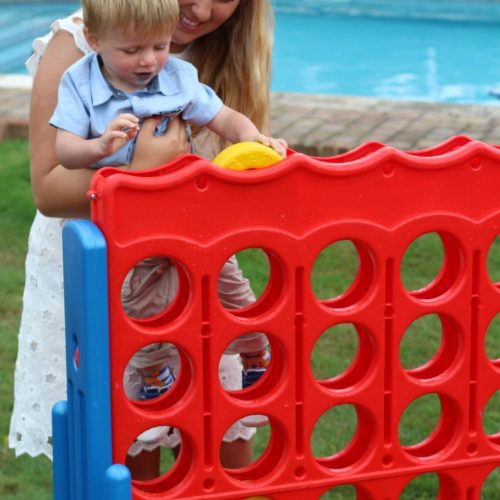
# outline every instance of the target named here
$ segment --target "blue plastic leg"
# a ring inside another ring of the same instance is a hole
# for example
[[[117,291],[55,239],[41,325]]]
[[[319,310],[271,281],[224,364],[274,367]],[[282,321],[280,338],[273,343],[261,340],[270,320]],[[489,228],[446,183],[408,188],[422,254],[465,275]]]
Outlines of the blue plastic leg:
[[[105,497],[110,500],[132,500],[131,485],[131,476],[129,470],[125,465],[119,464],[114,464],[106,469],[105,480],[108,495]]]
[[[54,500],[69,500],[70,496],[69,483],[69,473],[68,426],[68,406],[66,401],[60,401],[53,406],[52,413],[53,443],[53,488]]]
[[[109,340],[107,270],[106,242],[98,227],[89,221],[71,220],[63,227],[64,296],[65,312],[68,417],[67,421],[68,459],[64,462],[69,464],[69,500],[106,500],[113,497],[107,495],[106,471],[112,465],[109,357]],[[74,359],[78,348],[78,362]]]

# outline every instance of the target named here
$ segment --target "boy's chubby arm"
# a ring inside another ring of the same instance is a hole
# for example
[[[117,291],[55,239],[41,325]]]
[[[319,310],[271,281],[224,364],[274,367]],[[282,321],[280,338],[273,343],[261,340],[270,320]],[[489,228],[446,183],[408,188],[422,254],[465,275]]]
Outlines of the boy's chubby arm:
[[[132,114],[126,113],[120,115],[110,122],[103,134],[99,137],[91,139],[87,139],[62,129],[57,129],[55,148],[58,161],[68,169],[79,169],[88,168],[103,158],[112,154],[125,144],[128,141],[136,136],[139,128],[138,123],[138,118]]]
[[[219,113],[206,125],[210,130],[232,143],[248,141],[259,142],[270,147],[280,154],[282,157],[286,156],[287,142],[283,139],[277,139],[261,134],[252,121],[242,114],[224,105]]]

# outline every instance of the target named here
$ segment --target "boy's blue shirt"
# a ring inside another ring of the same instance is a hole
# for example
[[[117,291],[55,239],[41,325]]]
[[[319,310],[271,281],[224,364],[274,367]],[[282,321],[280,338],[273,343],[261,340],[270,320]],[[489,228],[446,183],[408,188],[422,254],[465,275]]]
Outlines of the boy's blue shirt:
[[[155,78],[142,90],[126,93],[114,88],[105,78],[100,68],[97,54],[90,53],[68,68],[62,77],[58,92],[58,103],[49,123],[54,126],[85,138],[100,137],[109,123],[118,115],[124,113],[132,113],[141,120],[154,115],[173,115],[180,114],[186,122],[199,126],[207,125],[222,109],[223,103],[211,88],[199,82],[196,68],[190,63],[170,56],[165,66]],[[106,165],[123,165],[129,162],[135,141],[130,141],[113,154],[99,161],[92,167],[100,167]]]

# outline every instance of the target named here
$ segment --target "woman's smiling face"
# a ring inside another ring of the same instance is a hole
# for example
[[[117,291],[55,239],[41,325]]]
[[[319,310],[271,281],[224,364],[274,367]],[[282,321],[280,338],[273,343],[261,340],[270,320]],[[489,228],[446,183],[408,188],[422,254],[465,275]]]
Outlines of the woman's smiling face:
[[[182,51],[184,47],[196,39],[214,31],[222,25],[226,20],[230,18],[240,3],[240,0],[178,0],[180,12],[179,22],[173,35],[171,48],[173,52],[177,52]]]

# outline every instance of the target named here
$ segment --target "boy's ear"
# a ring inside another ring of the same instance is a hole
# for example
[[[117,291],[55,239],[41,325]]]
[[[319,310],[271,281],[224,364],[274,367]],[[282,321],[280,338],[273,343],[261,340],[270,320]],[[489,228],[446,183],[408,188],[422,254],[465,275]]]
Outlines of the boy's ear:
[[[86,27],[84,27],[83,32],[85,37],[88,44],[94,52],[99,52],[100,47],[98,38],[95,34],[90,32]]]

